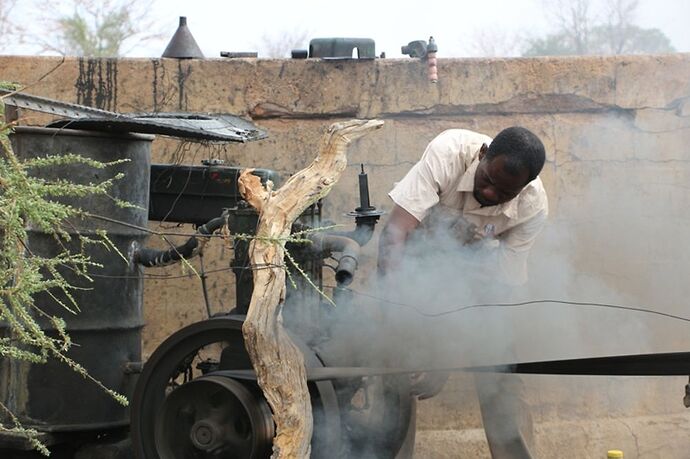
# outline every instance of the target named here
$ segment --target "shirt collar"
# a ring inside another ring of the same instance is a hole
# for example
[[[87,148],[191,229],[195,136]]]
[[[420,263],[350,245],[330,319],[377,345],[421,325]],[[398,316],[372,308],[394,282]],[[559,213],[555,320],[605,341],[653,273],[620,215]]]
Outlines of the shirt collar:
[[[511,200],[495,206],[482,207],[476,200],[473,195],[475,174],[479,163],[479,158],[477,154],[474,159],[461,178],[456,191],[470,193],[466,201],[465,210],[471,213],[482,215],[498,215],[502,213],[510,219],[516,219],[518,216],[518,202],[520,194]]]
[[[479,161],[478,157],[475,158],[466,170],[462,177],[458,186],[457,190],[461,192],[473,192],[474,186],[474,179],[477,167],[478,167]]]

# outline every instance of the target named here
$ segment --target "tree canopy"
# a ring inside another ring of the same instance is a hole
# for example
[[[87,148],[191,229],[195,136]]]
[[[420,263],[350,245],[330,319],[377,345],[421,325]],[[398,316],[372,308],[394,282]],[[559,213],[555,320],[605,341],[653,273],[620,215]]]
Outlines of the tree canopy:
[[[65,53],[71,55],[95,57],[120,57],[123,42],[137,32],[136,28],[128,11],[123,4],[110,9],[102,11],[92,15],[90,24],[85,13],[76,10],[72,15],[62,17],[57,20],[58,29],[61,35],[62,48]]]
[[[592,12],[590,0],[574,0],[569,2],[558,2],[552,12],[553,22],[558,25],[556,31],[543,37],[528,39],[522,56],[609,54],[667,53],[675,51],[669,38],[658,28],[644,28],[634,24],[634,15],[640,3],[636,0],[608,0],[605,5],[604,20],[598,20]]]

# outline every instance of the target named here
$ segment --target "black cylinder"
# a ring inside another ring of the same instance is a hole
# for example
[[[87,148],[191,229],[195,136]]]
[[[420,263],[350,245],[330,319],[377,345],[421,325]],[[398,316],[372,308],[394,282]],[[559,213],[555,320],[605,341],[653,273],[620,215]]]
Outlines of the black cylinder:
[[[361,171],[358,176],[359,182],[360,206],[360,210],[366,210],[371,208],[370,203],[368,183],[368,177],[364,170],[363,163],[361,166]]]
[[[77,277],[67,270],[60,271],[69,283],[89,289],[71,291],[81,310],[76,316],[68,313],[47,294],[38,294],[35,299],[36,305],[44,311],[65,318],[72,341],[77,344],[67,354],[107,387],[129,396],[133,388],[132,373],[125,370],[134,362],[141,362],[141,343],[143,284],[140,267],[124,260],[116,253],[96,244],[90,244],[85,247],[93,262],[103,264],[102,268],[92,267],[93,282]],[[62,179],[81,184],[97,183],[124,172],[125,177],[115,182],[109,193],[112,197],[135,204],[137,208],[120,208],[111,198],[104,196],[90,196],[86,198],[60,198],[61,202],[77,206],[89,212],[140,227],[147,227],[151,142],[154,136],[133,134],[113,135],[71,130],[18,127],[11,138],[17,156],[24,159],[40,156],[72,153],[103,162],[125,159],[130,160],[101,170],[80,164],[37,169],[36,174],[47,180]],[[13,411],[24,425],[46,432],[70,432],[112,428],[127,425],[129,420],[128,409],[119,404],[94,383],[85,379],[63,364],[52,359],[42,365],[10,360],[0,361],[0,400]],[[139,246],[143,244],[148,234],[143,230],[89,218],[72,220],[65,226],[72,235],[72,241],[64,244],[70,251],[78,251],[80,246],[77,233],[95,238],[97,229],[105,229],[111,241],[126,258]],[[29,228],[28,246],[33,254],[50,257],[61,252],[52,235]],[[55,332],[47,321],[36,319],[50,336]],[[55,295],[64,300],[64,295],[55,290]],[[0,336],[8,331],[0,328]]]

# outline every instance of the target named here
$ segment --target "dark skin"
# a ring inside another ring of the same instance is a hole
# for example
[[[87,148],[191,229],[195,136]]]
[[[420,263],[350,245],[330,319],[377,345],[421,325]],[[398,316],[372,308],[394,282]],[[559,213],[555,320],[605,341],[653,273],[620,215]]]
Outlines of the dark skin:
[[[473,195],[476,200],[484,207],[494,206],[511,200],[517,196],[528,182],[529,172],[525,167],[515,175],[508,172],[505,167],[505,156],[502,155],[496,156],[491,160],[483,160],[488,149],[485,143],[480,150],[479,156],[480,162],[477,168],[475,176]]]
[[[490,160],[485,158],[488,148],[485,143],[480,149],[479,158],[480,162],[476,170],[473,193],[474,198],[484,207],[499,205],[516,197],[527,184],[529,177],[529,172],[526,167],[514,175],[507,171],[505,167],[505,156],[499,155]],[[378,267],[379,273],[384,274],[401,261],[406,241],[420,223],[417,219],[401,207],[396,205],[393,209],[381,235],[379,246]],[[484,236],[481,232],[475,229],[468,238],[468,242],[475,242],[481,240]]]

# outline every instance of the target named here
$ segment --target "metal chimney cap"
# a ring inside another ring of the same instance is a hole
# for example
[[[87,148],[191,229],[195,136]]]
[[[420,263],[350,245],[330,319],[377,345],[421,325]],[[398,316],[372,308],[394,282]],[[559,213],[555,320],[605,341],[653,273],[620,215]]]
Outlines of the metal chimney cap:
[[[205,58],[196,41],[187,26],[187,18],[184,16],[180,16],[178,28],[165,49],[161,57],[182,59],[197,58]]]

